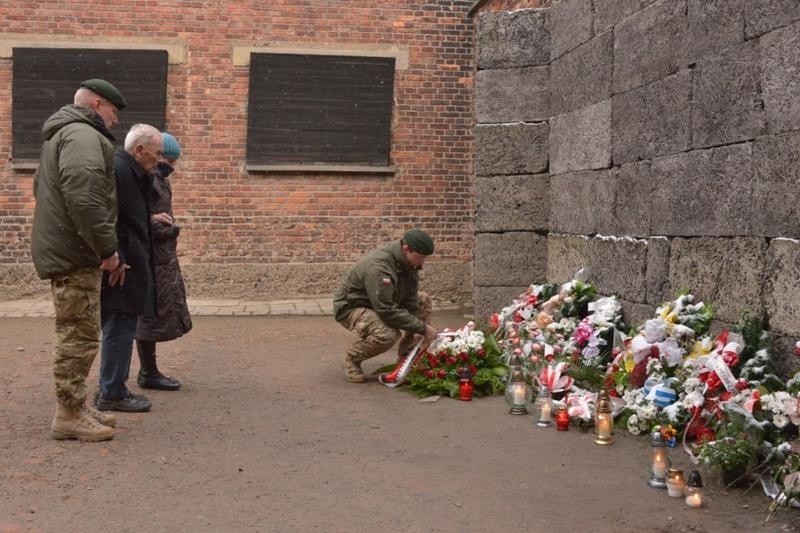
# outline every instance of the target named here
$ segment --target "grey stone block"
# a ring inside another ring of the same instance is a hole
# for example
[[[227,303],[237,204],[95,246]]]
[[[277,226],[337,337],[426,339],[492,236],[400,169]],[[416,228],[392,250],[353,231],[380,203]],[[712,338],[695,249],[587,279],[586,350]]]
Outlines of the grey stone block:
[[[686,14],[686,0],[659,0],[619,23],[614,29],[615,39],[614,52],[614,93],[622,92],[674,73],[686,66],[686,47],[688,28]]]
[[[800,368],[800,360],[793,352],[794,346],[797,341],[797,335],[783,335],[774,331],[770,331],[770,351],[771,365],[774,369],[776,374],[785,380],[791,378]]]
[[[753,147],[754,181],[752,234],[770,237],[783,237],[800,238],[800,131],[774,136],[768,136],[757,139]]]
[[[791,130],[800,129],[800,73],[800,26],[800,22],[772,32],[760,38],[760,52],[762,60],[761,80],[769,133],[778,133]]]
[[[640,162],[624,164],[619,167],[616,172],[616,181],[617,189],[615,215],[616,221],[615,234],[642,237],[649,236],[655,186],[650,167],[650,160]]]
[[[784,239],[772,239],[767,252],[768,258],[766,272],[765,295],[765,301],[770,328],[791,335],[800,336],[800,289],[800,242]]]
[[[778,28],[786,26],[796,21],[800,20],[800,3],[796,0],[760,0],[745,2],[744,8],[745,22],[745,32],[748,39]]]
[[[545,231],[548,229],[550,212],[549,203],[549,174],[538,174],[540,175],[503,176],[484,178],[476,178],[474,185],[475,189],[475,232],[498,232],[512,230]]]
[[[607,32],[592,39],[557,59],[551,64],[551,104],[554,115],[566,113],[606,99],[610,98],[613,73],[613,37],[612,32]]]
[[[476,286],[473,293],[474,309],[474,315],[477,320],[487,321],[491,314],[499,312],[504,308],[512,304],[515,298],[524,293],[528,286],[500,287],[490,287]],[[542,283],[546,280],[536,280],[536,283]]]
[[[644,326],[644,323],[655,316],[656,306],[644,303],[633,302],[623,299],[619,299],[622,305],[623,319],[628,328],[638,329]]]
[[[550,107],[550,67],[544,67],[526,67],[478,71],[475,75],[475,116],[478,123],[546,121],[551,116]]]
[[[646,295],[647,241],[628,237],[595,237],[590,242],[590,262],[591,278],[596,284],[598,292],[605,294],[616,293],[622,298],[636,302],[644,302]]]
[[[601,33],[611,28],[624,19],[637,12],[654,1],[652,0],[594,0],[594,28],[595,34]]]
[[[593,36],[593,22],[592,3],[585,0],[562,0],[554,4],[550,9],[551,46],[550,55],[551,61],[587,41]]]
[[[548,124],[544,123],[527,124],[523,123],[517,124],[491,125],[477,125],[475,131],[474,172],[478,176],[495,175],[524,174],[542,173],[548,169]]]
[[[729,48],[717,55],[701,60],[694,71],[692,101],[692,142],[694,147],[701,147],[724,144],[751,139],[766,132],[766,119],[760,92],[760,70],[758,45],[754,40]]]
[[[550,34],[548,20],[548,9],[527,9],[508,12],[484,12],[477,17],[476,26],[477,69],[486,69],[538,65],[548,65],[550,58]]]
[[[475,285],[482,286],[514,286],[527,285],[538,279],[544,278],[547,262],[547,238],[537,233],[531,232],[509,232],[501,234],[487,233],[478,233],[475,237],[474,260],[473,266]]]
[[[551,118],[549,143],[551,164],[550,172],[553,175],[571,171],[608,168],[611,163],[611,100],[606,100],[564,115]]]
[[[747,237],[717,238],[672,239],[669,270],[670,284],[675,291],[685,289],[692,293],[699,299],[713,305],[718,319],[730,322],[738,322],[743,312],[748,311],[760,317],[765,309],[761,298],[763,283],[763,273],[766,262],[767,244],[763,239]]]
[[[647,240],[646,300],[646,302],[654,305],[658,305],[670,297],[671,291],[669,284],[670,242],[666,237],[652,237]]]
[[[614,164],[629,162],[677,152],[688,149],[690,144],[691,106],[691,70],[683,71],[650,84],[612,97],[613,106],[612,127],[613,147],[612,151]]]
[[[590,268],[590,239],[585,236],[580,236],[551,233],[548,236],[547,280],[557,283],[564,283],[573,279],[576,272],[583,268]]]
[[[550,182],[550,229],[555,232],[577,234],[613,233],[613,227],[616,187],[614,172],[609,170],[600,170],[596,171],[583,171],[552,176]]]
[[[751,0],[688,0],[688,17],[689,25],[687,57],[688,61],[696,61],[707,55],[716,53],[730,46],[744,41],[744,21],[743,6],[745,2],[752,4]]]
[[[655,184],[651,222],[651,234],[669,236],[750,235],[752,211],[753,171],[751,142],[711,149],[688,152],[654,159],[652,163],[652,173]]]

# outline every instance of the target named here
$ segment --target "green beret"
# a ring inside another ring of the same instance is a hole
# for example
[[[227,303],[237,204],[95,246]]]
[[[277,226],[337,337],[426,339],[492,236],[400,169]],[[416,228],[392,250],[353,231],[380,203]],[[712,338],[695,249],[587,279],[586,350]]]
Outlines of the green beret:
[[[101,79],[92,79],[81,82],[81,86],[89,89],[112,103],[120,110],[126,107],[127,103],[119,90],[110,83]]]
[[[434,251],[434,244],[432,238],[425,232],[419,229],[413,229],[406,231],[403,237],[403,241],[414,251],[426,255],[431,255]]]

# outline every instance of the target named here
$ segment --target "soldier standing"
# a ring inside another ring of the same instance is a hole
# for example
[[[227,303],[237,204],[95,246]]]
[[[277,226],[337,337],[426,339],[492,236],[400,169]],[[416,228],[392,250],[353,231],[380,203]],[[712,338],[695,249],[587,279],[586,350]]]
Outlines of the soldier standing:
[[[434,252],[433,239],[422,230],[413,229],[406,232],[401,239],[366,255],[351,268],[334,297],[333,305],[335,320],[359,336],[345,354],[342,362],[346,380],[353,383],[359,383],[367,381],[360,364],[365,360],[379,355],[393,346],[404,330],[405,334],[398,348],[398,356],[403,357],[409,353],[417,339],[423,337],[430,343],[437,335],[437,331],[428,323],[431,312],[431,300],[425,293],[418,292],[418,272],[427,258]]]
[[[74,103],[63,107],[47,119],[43,127],[43,141],[38,169],[34,177],[35,207],[32,234],[32,258],[39,278],[51,280],[57,341],[55,351],[54,372],[57,407],[51,427],[51,437],[58,439],[77,439],[83,441],[101,441],[111,439],[116,421],[114,415],[99,412],[86,403],[87,389],[85,381],[98,350],[100,325],[100,292],[102,271],[108,271],[114,283],[118,282],[119,259],[115,229],[117,212],[111,128],[118,122],[118,111],[127,105],[119,90],[105,80],[93,79],[83,82],[74,97]]]

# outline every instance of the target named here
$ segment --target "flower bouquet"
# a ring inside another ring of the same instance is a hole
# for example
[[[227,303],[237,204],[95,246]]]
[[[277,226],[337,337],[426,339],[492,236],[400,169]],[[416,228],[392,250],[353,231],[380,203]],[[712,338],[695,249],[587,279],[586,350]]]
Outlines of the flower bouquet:
[[[504,393],[507,369],[500,358],[500,352],[493,336],[476,328],[474,322],[470,322],[456,331],[445,330],[441,333],[439,339],[432,344],[416,366],[408,375],[406,381],[409,391],[422,396],[438,394],[456,397],[458,393],[459,377],[467,373],[471,376],[474,386],[473,395],[478,396],[500,394]]]

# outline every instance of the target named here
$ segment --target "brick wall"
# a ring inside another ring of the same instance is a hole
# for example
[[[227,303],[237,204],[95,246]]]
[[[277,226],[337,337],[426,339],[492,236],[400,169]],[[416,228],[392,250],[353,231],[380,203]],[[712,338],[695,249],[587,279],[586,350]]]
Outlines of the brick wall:
[[[580,267],[589,267],[600,292],[621,296],[629,324],[640,324],[659,304],[686,288],[714,306],[721,326],[737,322],[745,310],[766,320],[779,353],[791,354],[791,346],[800,333],[800,208],[800,82],[800,3],[793,0],[736,1],[722,0],[561,0],[548,9],[480,13],[477,17],[475,170],[476,180],[475,308],[478,316],[502,307],[531,282],[566,282]],[[788,356],[785,365],[796,367],[796,357]]]
[[[88,9],[82,1],[6,1],[0,8],[0,40],[22,46],[32,41],[109,43],[168,43],[186,51],[182,62],[169,64],[167,128],[182,141],[183,155],[174,176],[175,211],[183,227],[179,249],[191,292],[197,293],[273,297],[289,292],[327,293],[334,288],[343,269],[363,253],[400,235],[409,225],[427,228],[436,241],[437,251],[428,268],[427,287],[443,299],[470,301],[472,222],[472,21],[466,16],[470,2],[447,0],[332,0],[265,2],[207,1],[183,2],[136,1],[94,2]],[[391,162],[398,168],[394,176],[334,173],[278,175],[248,172],[244,164],[246,142],[248,67],[234,65],[233,51],[236,46],[269,46],[275,43],[313,47],[373,49],[394,46],[408,56],[408,68],[396,70]],[[31,189],[32,173],[13,169],[6,162],[10,155],[10,122],[11,58],[0,58],[0,297],[8,298],[43,290],[43,284],[33,281],[28,249],[32,207]]]

